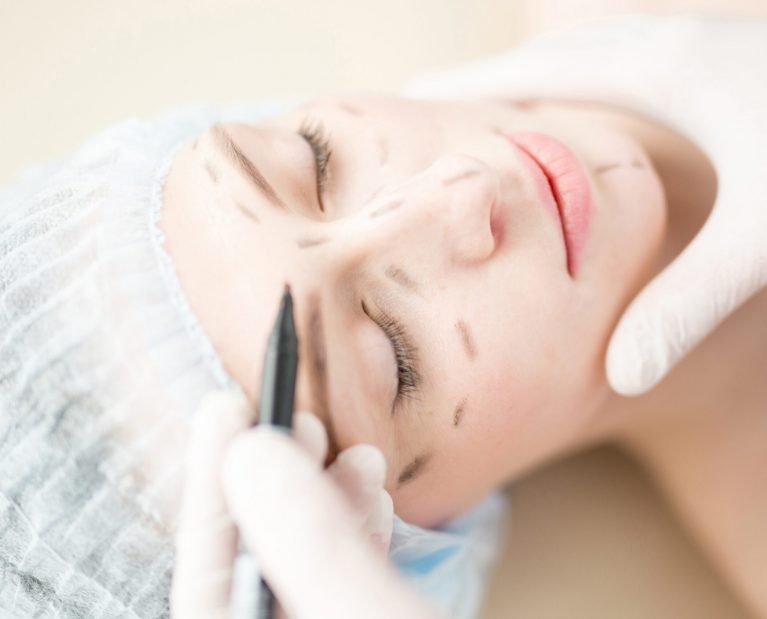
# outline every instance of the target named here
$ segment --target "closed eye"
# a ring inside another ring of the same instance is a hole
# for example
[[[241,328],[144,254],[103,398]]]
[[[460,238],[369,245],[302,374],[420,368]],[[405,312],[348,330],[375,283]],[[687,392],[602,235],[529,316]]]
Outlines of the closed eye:
[[[384,332],[392,345],[397,367],[397,393],[395,404],[405,398],[413,398],[417,395],[423,379],[418,369],[417,350],[402,324],[387,313],[379,310],[375,314],[371,314],[363,300],[362,305],[363,310]]]
[[[320,211],[324,213],[325,209],[323,201],[323,196],[329,180],[329,163],[332,152],[328,136],[324,126],[321,122],[303,121],[299,128],[298,133],[307,143],[312,150],[315,162],[315,171],[317,194]]]

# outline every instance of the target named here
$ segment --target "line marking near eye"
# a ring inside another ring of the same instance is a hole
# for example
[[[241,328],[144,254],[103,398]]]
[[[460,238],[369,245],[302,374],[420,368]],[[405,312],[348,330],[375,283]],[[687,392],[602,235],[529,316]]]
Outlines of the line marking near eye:
[[[466,399],[462,399],[456,407],[453,416],[453,426],[456,427],[460,424],[461,420],[462,420],[466,405]]]
[[[418,293],[419,288],[418,284],[403,270],[393,265],[391,265],[386,268],[385,273],[387,276],[405,288]]]
[[[422,454],[417,457],[403,469],[398,478],[398,486],[413,480],[416,476],[422,472],[425,466],[431,457],[431,454]]]
[[[403,205],[403,199],[398,199],[384,205],[385,206],[380,207],[374,211],[370,213],[370,218],[374,218],[398,208]]]
[[[260,224],[260,219],[255,213],[240,202],[236,200],[234,200],[235,205],[245,214],[249,217],[253,219]]]
[[[317,246],[325,243],[329,241],[329,237],[309,237],[296,240],[296,245],[302,249]]]
[[[204,167],[207,173],[211,180],[214,184],[218,183],[219,177],[218,169],[214,165],[211,161],[206,159],[205,164],[204,162]]]
[[[463,320],[459,320],[455,323],[455,327],[461,337],[464,349],[469,358],[473,360],[476,356],[477,352],[476,346],[470,329],[467,323]]]

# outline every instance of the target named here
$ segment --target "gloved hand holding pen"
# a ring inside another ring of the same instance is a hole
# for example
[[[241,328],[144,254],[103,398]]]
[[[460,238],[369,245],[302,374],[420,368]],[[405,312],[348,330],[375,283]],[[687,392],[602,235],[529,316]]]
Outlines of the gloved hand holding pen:
[[[597,19],[549,33],[505,54],[415,80],[406,92],[422,98],[505,97],[512,99],[566,99],[605,102],[637,110],[680,129],[709,155],[718,175],[718,194],[711,216],[687,248],[635,298],[621,319],[611,339],[607,357],[607,375],[613,389],[627,395],[646,392],[718,324],[767,284],[767,244],[763,238],[767,225],[767,149],[767,82],[762,69],[767,50],[767,22],[741,17],[702,14],[666,17],[630,15]]]
[[[236,395],[216,393],[204,400],[196,416],[187,452],[186,480],[176,541],[177,553],[171,604],[174,619],[230,618],[231,574],[237,550],[237,528],[241,531],[289,619],[344,618],[436,618],[436,614],[412,593],[385,559],[392,528],[392,500],[382,488],[386,464],[379,450],[369,445],[357,445],[342,452],[326,472],[321,469],[328,443],[323,425],[311,413],[296,413],[293,438],[276,429],[259,427],[247,431],[252,414],[247,403]],[[350,586],[350,574],[354,574],[354,586]]]

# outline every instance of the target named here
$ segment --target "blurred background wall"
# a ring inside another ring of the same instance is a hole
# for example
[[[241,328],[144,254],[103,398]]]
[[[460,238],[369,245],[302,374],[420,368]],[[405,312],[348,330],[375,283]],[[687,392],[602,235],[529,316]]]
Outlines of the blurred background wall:
[[[0,0],[0,132],[4,145],[0,154],[0,185],[24,164],[64,153],[99,128],[130,115],[150,115],[170,106],[193,103],[247,101],[277,95],[311,95],[343,90],[396,90],[404,81],[427,68],[447,64],[505,48],[519,39],[521,28],[518,6],[504,1],[470,2],[463,0],[355,0],[24,0]]]
[[[767,16],[767,0],[378,0],[0,0],[0,186],[6,184],[27,164],[64,155],[97,130],[129,116],[150,116],[182,104],[255,101],[270,96],[313,95],[343,90],[394,91],[417,74],[502,50],[538,33],[590,16],[637,11],[668,13],[695,9]],[[505,558],[495,576],[485,612],[486,619],[607,618],[737,618],[746,616],[675,519],[642,471],[617,451],[603,448],[559,462],[522,480],[511,489],[512,509]]]
[[[275,95],[311,95],[343,90],[395,90],[419,72],[483,56],[512,46],[527,36],[592,15],[642,10],[660,13],[699,7],[713,9],[724,6],[729,12],[767,13],[764,0],[461,0],[0,0],[0,185],[7,183],[25,164],[62,155],[98,129],[130,115],[152,115],[168,107],[188,103],[247,101]]]

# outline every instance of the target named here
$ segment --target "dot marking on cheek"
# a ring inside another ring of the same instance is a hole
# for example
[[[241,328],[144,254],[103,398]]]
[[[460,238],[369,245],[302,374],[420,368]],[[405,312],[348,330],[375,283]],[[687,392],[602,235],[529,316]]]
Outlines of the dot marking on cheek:
[[[473,177],[479,174],[479,170],[467,170],[465,171],[453,176],[446,179],[442,182],[442,187],[447,187],[456,183]]]
[[[398,199],[400,200],[395,200],[384,205],[375,210],[370,214],[370,218],[374,218],[394,210],[402,206],[404,200]]]
[[[215,184],[218,183],[219,178],[219,174],[218,170],[211,161],[206,159],[204,166],[205,170],[213,183]]]
[[[463,417],[466,408],[466,404],[467,400],[465,398],[459,402],[454,411],[453,418],[453,426],[456,427],[459,425]]]
[[[477,354],[476,345],[472,334],[470,328],[466,322],[462,320],[458,320],[455,324],[455,327],[461,339],[463,347],[468,357],[472,360],[474,360]]]
[[[304,249],[317,246],[325,243],[329,241],[329,237],[307,237],[296,240],[297,248]]]

